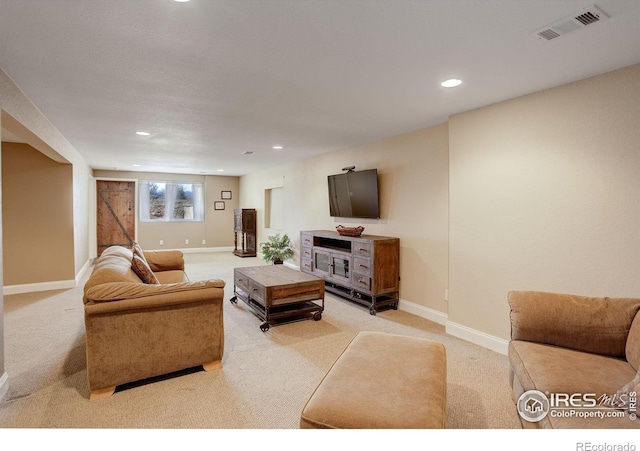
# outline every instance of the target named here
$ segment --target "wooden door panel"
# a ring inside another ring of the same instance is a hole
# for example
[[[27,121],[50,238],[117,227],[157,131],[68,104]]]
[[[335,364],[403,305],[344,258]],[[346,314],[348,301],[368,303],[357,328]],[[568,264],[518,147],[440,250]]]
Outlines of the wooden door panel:
[[[135,236],[135,182],[111,181],[97,181],[97,250],[99,256],[108,246],[117,245],[131,247]]]

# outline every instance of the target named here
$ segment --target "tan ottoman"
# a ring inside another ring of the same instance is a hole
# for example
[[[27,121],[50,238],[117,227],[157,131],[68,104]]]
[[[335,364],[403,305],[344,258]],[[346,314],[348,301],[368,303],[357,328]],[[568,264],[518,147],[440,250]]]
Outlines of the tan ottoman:
[[[313,393],[303,409],[300,422],[300,428],[391,429],[444,428],[446,419],[446,357],[444,344],[425,339],[384,333],[364,331],[357,334],[333,365]]]

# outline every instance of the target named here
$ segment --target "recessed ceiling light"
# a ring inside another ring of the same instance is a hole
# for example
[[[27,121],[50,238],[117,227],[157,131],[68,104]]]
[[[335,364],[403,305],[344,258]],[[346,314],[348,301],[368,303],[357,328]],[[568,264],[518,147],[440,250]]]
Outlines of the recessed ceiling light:
[[[134,164],[131,166],[135,167],[139,167],[142,165],[138,164]]]
[[[443,81],[441,84],[442,87],[450,88],[452,87],[456,87],[462,84],[462,80],[453,78]]]
[[[283,148],[284,147],[280,145],[276,145],[272,147],[275,150],[282,150]]]
[[[173,0],[176,2],[187,2],[191,0],[189,0]]]
[[[150,133],[149,132],[141,131],[136,131],[136,134],[140,136],[150,136]]]
[[[216,171],[220,172],[224,172],[224,169],[219,169]]]

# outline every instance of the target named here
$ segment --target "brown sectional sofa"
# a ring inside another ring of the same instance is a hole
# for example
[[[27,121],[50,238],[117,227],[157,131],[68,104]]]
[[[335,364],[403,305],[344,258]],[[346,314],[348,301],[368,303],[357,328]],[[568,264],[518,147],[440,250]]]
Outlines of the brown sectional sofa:
[[[513,291],[507,296],[510,307],[511,335],[508,351],[513,399],[516,405],[522,394],[530,390],[538,390],[549,399],[548,414],[537,422],[520,417],[524,428],[578,428],[583,429],[640,428],[640,419],[634,419],[632,406],[617,404],[628,399],[622,389],[638,382],[640,357],[640,299],[622,298],[598,298],[531,291]]]
[[[183,253],[179,251],[166,251],[144,252],[147,263],[159,283],[145,284],[132,268],[133,251],[118,245],[106,249],[97,260],[90,277],[84,287],[87,371],[91,401],[110,396],[118,385],[201,365],[207,370],[220,369],[224,348],[223,300],[225,281],[211,280],[190,282],[184,271]]]

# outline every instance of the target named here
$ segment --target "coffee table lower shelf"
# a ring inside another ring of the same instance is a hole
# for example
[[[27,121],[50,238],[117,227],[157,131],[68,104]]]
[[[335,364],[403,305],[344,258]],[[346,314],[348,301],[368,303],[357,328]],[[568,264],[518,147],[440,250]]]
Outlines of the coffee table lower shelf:
[[[261,331],[265,332],[269,330],[271,324],[277,324],[302,320],[311,319],[315,321],[321,320],[324,308],[322,299],[322,305],[312,301],[302,301],[298,303],[291,303],[284,305],[267,307],[241,290],[235,289],[233,297],[229,300],[233,304],[237,304],[238,299],[242,300],[246,305],[250,307],[254,314],[263,321],[260,325]]]

